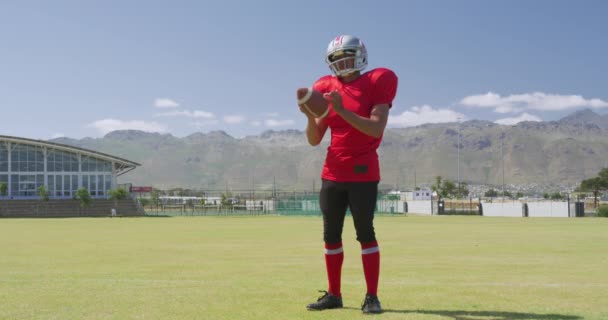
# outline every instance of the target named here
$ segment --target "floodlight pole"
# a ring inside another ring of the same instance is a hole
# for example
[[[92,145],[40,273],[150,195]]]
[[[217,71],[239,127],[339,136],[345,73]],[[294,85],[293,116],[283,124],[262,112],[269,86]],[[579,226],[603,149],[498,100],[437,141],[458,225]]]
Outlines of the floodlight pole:
[[[457,178],[458,184],[458,191],[460,191],[460,183],[461,185],[460,178],[460,158],[461,130],[461,117],[458,117],[458,142],[457,151],[458,149],[457,156],[457,174],[458,180]]]
[[[504,202],[505,192],[504,173],[504,140],[505,136],[504,131],[504,127],[502,128],[501,143],[501,149],[502,167],[502,192],[503,200]]]

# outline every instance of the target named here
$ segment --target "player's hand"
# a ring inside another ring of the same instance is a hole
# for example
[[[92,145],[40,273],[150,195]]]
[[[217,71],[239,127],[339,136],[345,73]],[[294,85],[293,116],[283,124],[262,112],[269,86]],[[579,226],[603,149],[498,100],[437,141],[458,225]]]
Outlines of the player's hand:
[[[335,90],[324,94],[324,98],[330,102],[333,110],[337,113],[340,114],[344,109],[342,102],[342,97],[338,91]]]
[[[307,108],[306,108],[302,105],[298,105],[298,106],[300,110],[306,117],[310,119],[314,119],[316,117],[310,113]]]

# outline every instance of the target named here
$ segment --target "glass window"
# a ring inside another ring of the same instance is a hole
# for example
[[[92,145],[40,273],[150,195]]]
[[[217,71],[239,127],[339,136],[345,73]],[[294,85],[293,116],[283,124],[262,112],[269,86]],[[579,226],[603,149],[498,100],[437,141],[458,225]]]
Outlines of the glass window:
[[[83,175],[82,178],[82,187],[83,187],[88,190],[90,190],[88,179],[88,175]]]
[[[53,175],[49,175],[47,176],[48,190],[50,195],[54,195],[55,193],[55,184],[54,180],[55,176]]]
[[[64,175],[64,196],[70,196],[71,184],[70,186],[71,181],[71,177],[68,175]]]
[[[47,171],[52,172],[78,172],[78,162],[77,155],[73,153],[58,150],[54,150],[50,149],[47,155]]]
[[[112,176],[110,175],[106,175],[105,178],[105,189],[103,190],[111,190],[112,188]]]
[[[71,188],[72,194],[75,194],[75,192],[78,188],[78,175],[72,175],[72,190]]]
[[[82,159],[82,171],[85,172],[111,172],[111,162],[90,157],[83,156]]]
[[[8,195],[8,175],[6,174],[0,174],[0,183],[4,183],[6,186],[6,194],[1,194],[0,192],[0,197]]]
[[[28,172],[44,172],[44,158],[43,151],[42,147],[25,145],[20,144],[16,144],[13,148],[11,152],[11,156],[12,168],[13,171]]]
[[[11,189],[12,196],[21,197],[36,197],[38,194],[37,189],[44,184],[44,175],[23,174],[19,175],[11,175]]]
[[[55,178],[55,195],[57,196],[61,196],[62,194],[63,189],[62,184],[62,176],[60,175],[56,175]]]
[[[19,184],[19,175],[11,175],[11,196],[18,196]]]
[[[8,149],[5,143],[0,143],[0,172],[8,172]]]
[[[92,196],[96,196],[97,194],[97,186],[96,177],[95,175],[91,175],[89,176],[90,186],[90,193]]]
[[[103,175],[99,175],[97,176],[98,186],[98,194],[99,196],[103,196],[105,194],[104,189],[103,190],[105,184],[104,183],[104,177]]]

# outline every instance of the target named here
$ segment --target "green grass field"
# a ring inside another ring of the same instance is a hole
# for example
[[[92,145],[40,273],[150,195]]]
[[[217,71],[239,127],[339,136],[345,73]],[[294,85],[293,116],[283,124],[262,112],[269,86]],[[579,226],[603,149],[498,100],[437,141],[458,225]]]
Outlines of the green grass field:
[[[548,218],[426,217],[382,216],[375,218],[382,259],[379,295],[386,312],[376,316],[363,316],[359,309],[365,293],[359,246],[355,239],[351,216],[346,219],[344,236],[345,258],[343,272],[344,309],[319,312],[307,312],[304,306],[318,298],[317,290],[326,289],[322,241],[322,220],[318,217],[293,217],[260,216],[252,217],[94,218],[48,219],[0,219],[0,319],[367,319],[608,319],[608,219],[591,218],[575,219]]]

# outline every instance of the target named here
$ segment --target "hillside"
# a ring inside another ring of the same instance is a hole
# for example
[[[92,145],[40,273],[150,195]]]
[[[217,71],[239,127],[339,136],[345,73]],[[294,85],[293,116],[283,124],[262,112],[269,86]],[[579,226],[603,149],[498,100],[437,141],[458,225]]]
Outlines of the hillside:
[[[502,184],[503,160],[506,184],[543,183],[576,183],[585,178],[594,176],[608,161],[608,116],[599,116],[588,109],[553,122],[524,122],[514,126],[499,125],[491,122],[474,120],[462,123],[430,124],[407,128],[388,128],[379,151],[384,185],[407,187],[432,182],[437,175],[456,180],[458,176],[458,134],[460,130],[460,176],[462,181],[478,184]],[[328,138],[318,147],[309,147],[303,132],[297,130],[267,131],[259,135],[237,139],[222,131],[195,133],[183,138],[164,134],[127,130],[111,132],[102,138],[87,138],[81,139],[59,138],[51,141],[105,152],[141,163],[141,167],[120,178],[122,182],[131,182],[137,185],[152,185],[160,188],[181,187],[212,189],[223,189],[227,187],[235,189],[270,188],[274,180],[281,189],[309,189],[320,184],[319,176],[327,146]]]

